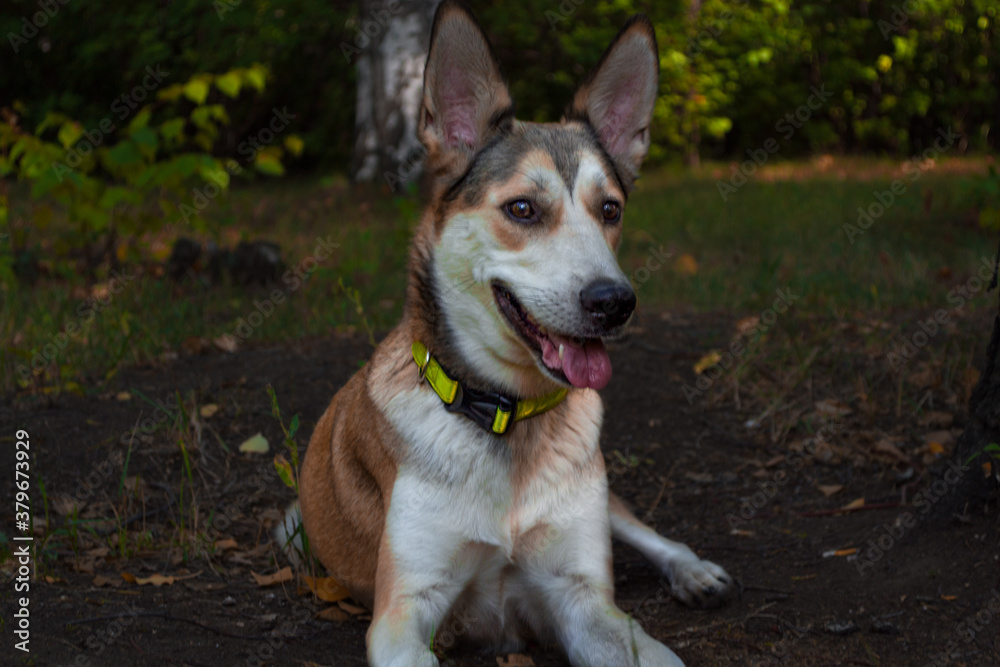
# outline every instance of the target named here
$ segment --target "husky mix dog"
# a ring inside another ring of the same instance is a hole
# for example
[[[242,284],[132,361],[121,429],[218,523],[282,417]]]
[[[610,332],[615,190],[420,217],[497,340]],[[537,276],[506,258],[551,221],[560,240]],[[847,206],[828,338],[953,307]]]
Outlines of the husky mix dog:
[[[576,93],[559,124],[520,122],[486,34],[463,5],[447,0],[437,9],[426,66],[418,132],[426,151],[431,200],[413,238],[404,316],[365,365],[335,396],[312,434],[301,474],[300,497],[279,529],[279,539],[293,542],[300,518],[314,556],[374,614],[367,636],[367,658],[373,667],[432,667],[440,664],[431,649],[435,633],[459,622],[464,636],[498,652],[515,651],[529,638],[561,644],[572,666],[680,666],[683,662],[614,604],[611,536],[637,548],[670,579],[672,594],[689,605],[712,606],[727,599],[734,581],[722,568],[641,524],[609,489],[599,441],[603,409],[597,390],[606,386],[613,371],[602,339],[619,336],[635,308],[636,295],[616,261],[626,198],[649,146],[649,128],[658,86],[658,54],[653,25],[642,15],[629,20]]]

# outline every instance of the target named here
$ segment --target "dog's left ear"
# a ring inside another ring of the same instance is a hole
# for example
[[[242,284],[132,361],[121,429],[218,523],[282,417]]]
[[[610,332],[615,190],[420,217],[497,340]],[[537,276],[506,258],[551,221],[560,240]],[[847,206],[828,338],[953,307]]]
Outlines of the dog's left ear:
[[[649,127],[658,91],[659,57],[654,27],[646,16],[641,14],[631,17],[612,42],[593,71],[586,78],[576,93],[565,115],[565,120],[588,122],[596,131],[605,149],[615,162],[619,172],[629,187],[633,184],[650,144]]]

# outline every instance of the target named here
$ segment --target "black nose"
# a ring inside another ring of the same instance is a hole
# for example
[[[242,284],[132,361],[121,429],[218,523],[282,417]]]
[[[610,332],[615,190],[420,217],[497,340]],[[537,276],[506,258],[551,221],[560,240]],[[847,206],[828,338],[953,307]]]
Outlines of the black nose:
[[[612,329],[626,322],[632,313],[636,305],[636,296],[634,291],[628,283],[615,281],[608,279],[598,279],[583,288],[580,293],[580,301],[583,308],[594,324],[605,329]]]

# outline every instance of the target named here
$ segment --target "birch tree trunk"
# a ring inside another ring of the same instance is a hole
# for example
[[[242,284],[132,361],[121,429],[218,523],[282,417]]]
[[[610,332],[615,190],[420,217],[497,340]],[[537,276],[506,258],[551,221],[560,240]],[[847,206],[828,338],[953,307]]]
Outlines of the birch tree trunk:
[[[351,41],[341,45],[344,54],[357,68],[357,91],[354,153],[352,163],[352,175],[356,182],[385,182],[394,192],[415,180],[421,172],[423,149],[416,136],[417,117],[421,100],[423,73],[434,12],[439,0],[362,0],[361,11],[356,22],[351,28]]]

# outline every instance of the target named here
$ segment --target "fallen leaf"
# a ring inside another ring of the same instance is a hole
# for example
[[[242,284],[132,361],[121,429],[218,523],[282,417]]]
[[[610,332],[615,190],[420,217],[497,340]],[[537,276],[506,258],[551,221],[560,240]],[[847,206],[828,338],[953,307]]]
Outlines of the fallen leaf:
[[[736,326],[738,332],[743,335],[748,336],[752,334],[757,329],[760,322],[759,316],[748,316],[737,321]]]
[[[858,548],[849,548],[847,549],[842,549],[834,551],[834,556],[839,557],[844,557],[852,555],[858,552]]]
[[[874,445],[873,450],[874,452],[888,456],[902,462],[909,462],[909,458],[897,447],[891,439],[882,439]]]
[[[294,576],[290,566],[286,566],[280,570],[270,575],[261,575],[250,571],[259,587],[265,587],[286,582],[292,580]]]
[[[138,585],[152,585],[156,587],[164,585],[171,585],[175,583],[176,579],[172,576],[166,576],[158,574],[154,574],[147,578],[135,578],[135,583]]]
[[[860,508],[865,506],[865,499],[866,498],[862,497],[857,499],[842,507],[841,509],[847,510],[851,510]]]
[[[92,585],[96,587],[101,587],[108,586],[116,588],[122,585],[122,581],[116,579],[105,577],[102,575],[96,575],[93,581]]]
[[[721,354],[717,351],[710,351],[699,359],[693,367],[696,374],[700,375],[710,368],[716,365],[722,359]]]
[[[121,578],[130,583],[136,583],[136,576],[124,571],[120,573]]]
[[[337,602],[338,606],[345,611],[353,615],[360,615],[365,613],[367,611],[365,609],[356,605],[351,604],[342,600]]]
[[[234,353],[237,351],[239,344],[239,339],[238,339],[230,334],[224,334],[213,339],[213,344],[222,351],[229,353]]]
[[[351,596],[349,591],[333,577],[319,577],[315,578],[307,576],[303,576],[303,580],[309,590],[322,600],[329,602],[337,602]]]
[[[918,424],[923,427],[943,429],[951,427],[954,421],[954,414],[942,411],[930,411],[924,415],[918,420]]]
[[[132,396],[129,392],[123,391],[116,394],[116,399],[119,401],[127,401],[131,400]]]
[[[499,667],[533,667],[536,665],[530,657],[522,654],[509,654],[505,663],[503,657],[499,656],[496,657],[497,663]]]
[[[698,261],[690,254],[684,253],[675,261],[675,268],[677,272],[686,275],[692,276],[698,274]]]
[[[938,384],[938,375],[937,371],[923,363],[922,369],[910,374],[908,379],[911,384],[918,388],[924,389],[933,387]]]
[[[819,485],[818,488],[824,495],[824,496],[829,497],[837,493],[843,489],[843,485]]]
[[[940,598],[945,601],[953,601],[957,599],[957,595],[941,595]]]
[[[935,442],[944,447],[948,447],[955,443],[955,436],[951,431],[945,430],[941,430],[928,433],[923,436],[924,443],[930,443]]]
[[[181,348],[187,353],[191,355],[197,355],[201,354],[211,347],[212,341],[204,337],[196,336],[188,336],[181,344]]]
[[[838,417],[846,416],[854,412],[848,405],[838,399],[831,398],[815,402],[816,409],[822,414],[827,416]]]
[[[217,551],[224,551],[237,548],[238,545],[235,539],[227,538],[228,539],[217,540],[214,545]]]
[[[928,450],[930,454],[937,455],[943,455],[945,452],[945,448],[940,442],[933,441],[927,444]]]
[[[239,451],[245,453],[267,453],[269,449],[269,444],[266,438],[261,433],[257,433],[249,438],[239,445]]]
[[[219,408],[218,404],[206,404],[201,406],[199,410],[199,414],[204,418],[210,418],[218,412]]]
[[[686,478],[701,484],[709,484],[714,481],[714,476],[709,473],[701,473],[689,472],[685,474]]]
[[[338,607],[333,606],[319,612],[316,616],[316,618],[333,622],[342,622],[350,619],[349,615],[347,614]]]

